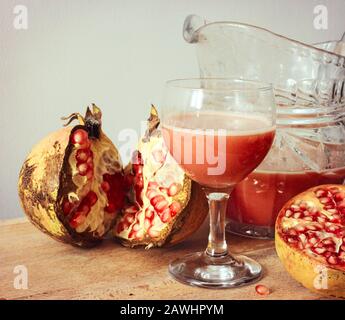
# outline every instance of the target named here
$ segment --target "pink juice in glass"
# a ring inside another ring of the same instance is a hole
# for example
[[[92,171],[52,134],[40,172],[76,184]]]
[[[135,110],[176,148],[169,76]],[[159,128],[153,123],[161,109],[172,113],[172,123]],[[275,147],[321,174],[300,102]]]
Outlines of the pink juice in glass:
[[[196,113],[178,114],[166,118],[162,128],[163,136],[170,153],[192,179],[202,185],[217,188],[225,188],[234,185],[242,180],[260,164],[270,149],[275,135],[275,128],[268,119],[260,115],[250,115],[232,112],[201,111]]]

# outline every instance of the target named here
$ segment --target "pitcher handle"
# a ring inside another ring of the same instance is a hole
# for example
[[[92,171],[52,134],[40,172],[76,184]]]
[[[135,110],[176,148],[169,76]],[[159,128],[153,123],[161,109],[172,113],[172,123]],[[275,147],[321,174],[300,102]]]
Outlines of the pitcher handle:
[[[207,24],[206,20],[201,17],[197,15],[188,15],[185,20],[183,26],[183,36],[186,41],[190,43],[193,43],[198,42],[198,35],[197,30],[203,26]]]

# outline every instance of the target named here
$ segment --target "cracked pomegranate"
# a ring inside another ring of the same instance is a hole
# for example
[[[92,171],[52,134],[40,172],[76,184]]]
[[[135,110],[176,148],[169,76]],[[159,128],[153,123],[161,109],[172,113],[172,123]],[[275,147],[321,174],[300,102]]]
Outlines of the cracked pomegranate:
[[[185,239],[199,228],[207,215],[208,207],[205,196],[199,185],[189,179],[168,152],[159,128],[159,119],[156,109],[152,106],[147,130],[133,155],[132,163],[125,169],[127,182],[131,185],[127,204],[117,219],[113,232],[115,237],[119,239],[124,245],[132,247],[142,245],[148,248],[170,244],[175,244]]]
[[[322,185],[310,189],[298,195],[290,200],[279,213],[276,223],[276,249],[279,257],[287,270],[294,278],[312,291],[316,291],[322,294],[345,298],[345,185]]]
[[[58,240],[82,246],[91,246],[99,242],[115,221],[117,212],[123,207],[125,195],[123,170],[119,154],[112,143],[101,130],[101,110],[93,104],[92,112],[88,107],[85,117],[78,114],[71,114],[68,124],[73,120],[79,119],[80,124],[63,128],[49,135],[38,144],[34,148],[28,156],[21,170],[19,180],[19,194],[22,206],[29,219],[41,230]]]

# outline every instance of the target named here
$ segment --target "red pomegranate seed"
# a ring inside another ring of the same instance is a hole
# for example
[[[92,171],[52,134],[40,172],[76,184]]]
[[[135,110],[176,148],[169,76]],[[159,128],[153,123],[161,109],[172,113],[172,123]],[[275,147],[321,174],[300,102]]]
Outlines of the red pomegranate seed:
[[[315,248],[312,250],[316,252],[314,253],[321,254],[322,254],[326,252],[326,249],[324,248]]]
[[[91,169],[89,169],[86,174],[86,178],[89,180],[91,180],[93,177],[93,170]]]
[[[87,196],[87,197],[89,201],[90,206],[92,206],[96,203],[98,199],[97,195],[94,191],[90,191]]]
[[[154,211],[151,210],[147,208],[145,212],[145,216],[146,218],[151,219],[154,217]]]
[[[171,218],[171,216],[170,209],[169,211],[165,211],[165,212],[161,217],[161,221],[164,223],[168,222]]]
[[[85,221],[86,217],[82,212],[77,212],[71,219],[69,222],[71,226],[71,227],[75,228],[77,227]]]
[[[290,217],[294,214],[293,213],[292,211],[288,209],[289,210],[286,210],[285,215],[286,217]]]
[[[76,129],[72,135],[72,143],[75,144],[83,145],[84,144],[88,141],[88,134],[85,130],[81,129]]]
[[[165,200],[165,197],[162,195],[156,195],[158,196],[154,196],[151,200],[151,202],[150,200],[151,205],[155,206],[158,202]]]
[[[157,182],[149,181],[148,186],[148,188],[153,189],[159,188],[158,187],[158,183]]]
[[[172,197],[176,195],[179,192],[180,186],[175,183],[171,184],[171,185],[168,190],[168,195]]]
[[[293,217],[296,219],[299,219],[302,215],[302,213],[301,212],[298,212],[294,213]]]
[[[151,227],[148,231],[148,235],[153,238],[158,237],[160,234],[161,233],[157,230],[155,230]]]
[[[141,224],[137,223],[133,225],[132,230],[134,231],[138,231],[140,229],[140,225]]]
[[[327,259],[327,260],[329,264],[334,265],[338,264],[338,258],[336,256],[332,255]]]
[[[313,245],[317,243],[318,241],[318,239],[314,237],[309,239],[309,243],[311,243]]]
[[[86,204],[81,205],[78,209],[78,213],[79,212],[84,215],[87,216],[90,211],[90,207]]]
[[[87,173],[88,167],[86,163],[82,163],[80,164],[79,164],[77,168],[79,173],[81,176],[85,176]]]
[[[81,149],[77,150],[76,156],[76,160],[80,163],[84,163],[88,160],[89,156],[90,153],[88,149]]]
[[[257,285],[255,288],[256,292],[260,295],[261,295],[265,296],[270,294],[270,292],[269,288],[264,285]]]
[[[101,184],[102,191],[103,190],[106,194],[110,189],[110,185],[107,181],[103,181]]]
[[[332,239],[328,238],[326,239],[325,239],[321,242],[325,245],[333,245],[334,243]]]
[[[294,212],[299,212],[300,210],[299,206],[294,204],[295,205],[291,205],[290,209]]]
[[[151,189],[147,191],[146,195],[150,201],[153,197],[154,197],[158,195],[158,192],[156,190],[152,189]]]
[[[67,200],[66,199],[63,203],[62,208],[64,214],[67,215],[71,212],[74,206],[73,203],[72,203]]]
[[[316,196],[316,197],[321,198],[319,197],[323,197],[327,195],[327,191],[320,189],[315,192]]]
[[[171,212],[171,215],[174,216],[181,210],[181,207],[180,203],[175,201],[176,202],[172,202],[169,207]]]
[[[126,214],[127,213],[135,214],[138,210],[138,209],[134,204],[133,206],[127,207],[125,210]]]
[[[307,229],[302,225],[298,225],[294,228],[299,232],[303,232]]]
[[[319,199],[320,203],[324,204],[328,204],[331,200],[331,199],[327,197],[324,197]]]
[[[168,209],[168,205],[169,205],[167,200],[164,199],[160,201],[155,204],[155,206],[154,206],[157,212],[163,212],[167,207]]]
[[[127,214],[126,217],[127,222],[130,224],[132,224],[135,220],[135,215],[133,214]]]

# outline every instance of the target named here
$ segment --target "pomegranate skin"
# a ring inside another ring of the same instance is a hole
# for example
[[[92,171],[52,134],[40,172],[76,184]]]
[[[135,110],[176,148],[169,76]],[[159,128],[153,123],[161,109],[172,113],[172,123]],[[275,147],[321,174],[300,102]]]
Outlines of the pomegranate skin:
[[[302,200],[313,204],[318,210],[322,210],[322,206],[315,194],[315,190],[337,187],[340,191],[345,191],[345,185],[323,185],[311,188],[289,200],[281,210],[277,218],[275,228],[275,247],[278,256],[288,273],[297,281],[310,290],[319,294],[327,296],[331,296],[339,298],[345,298],[345,264],[332,265],[325,261],[317,255],[312,255],[308,254],[303,250],[288,243],[287,242],[282,231],[283,219],[286,214],[286,210],[298,201]]]
[[[22,167],[19,175],[18,190],[20,201],[23,210],[31,222],[39,229],[43,232],[56,240],[77,246],[84,247],[91,247],[96,245],[101,242],[103,235],[111,228],[115,219],[115,215],[112,223],[107,223],[102,234],[87,231],[79,232],[70,226],[67,219],[62,209],[62,197],[71,192],[76,192],[77,186],[70,180],[71,170],[69,160],[73,147],[71,143],[71,136],[76,130],[81,129],[88,131],[87,125],[76,125],[62,128],[48,135],[35,146],[27,157]],[[121,163],[117,150],[101,130],[98,134],[102,143],[107,145],[114,157]]]

